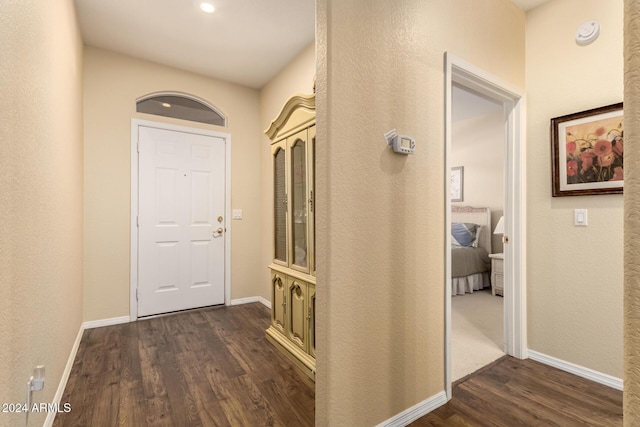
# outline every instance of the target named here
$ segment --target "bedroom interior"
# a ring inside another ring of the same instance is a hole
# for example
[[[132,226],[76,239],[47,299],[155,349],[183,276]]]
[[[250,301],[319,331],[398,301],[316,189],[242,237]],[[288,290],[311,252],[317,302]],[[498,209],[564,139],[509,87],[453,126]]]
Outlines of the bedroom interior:
[[[504,324],[502,292],[496,282],[496,266],[502,262],[502,237],[498,228],[504,209],[504,132],[503,109],[501,105],[461,85],[455,84],[452,91],[452,117],[451,166],[463,169],[456,186],[459,194],[452,194],[451,230],[452,234],[452,290],[451,294],[452,320],[452,381],[458,380],[504,355]]]

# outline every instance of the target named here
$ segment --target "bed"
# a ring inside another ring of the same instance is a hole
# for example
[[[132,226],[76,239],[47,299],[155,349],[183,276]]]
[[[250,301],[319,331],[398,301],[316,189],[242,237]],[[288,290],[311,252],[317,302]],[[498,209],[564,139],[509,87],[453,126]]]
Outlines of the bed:
[[[451,260],[452,280],[452,295],[462,295],[491,286],[490,279],[491,262],[489,256],[491,252],[491,210],[485,207],[479,208],[464,206],[452,206],[451,220],[452,234]]]

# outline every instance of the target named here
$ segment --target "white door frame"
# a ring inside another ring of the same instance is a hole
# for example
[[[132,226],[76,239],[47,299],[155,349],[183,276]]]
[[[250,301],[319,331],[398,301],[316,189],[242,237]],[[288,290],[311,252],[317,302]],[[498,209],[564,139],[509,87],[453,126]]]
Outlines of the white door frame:
[[[138,275],[138,238],[137,225],[139,193],[139,164],[138,141],[138,130],[140,126],[200,135],[217,137],[225,140],[225,219],[224,224],[226,228],[224,235],[225,256],[224,268],[225,306],[230,304],[231,229],[231,135],[227,133],[164,123],[132,118],[131,123],[131,189],[130,232],[130,321],[138,319],[137,293]]]
[[[525,123],[525,98],[522,90],[511,85],[446,51],[445,59],[445,224],[451,224],[450,178],[452,95],[452,84],[456,83],[504,104],[505,116],[505,154],[504,158],[505,176],[504,188],[505,192],[505,236],[509,240],[504,245],[504,350],[507,354],[522,359],[528,358],[526,316],[526,216]],[[451,257],[450,253],[451,239],[450,233],[446,229],[445,234],[446,273],[445,278],[445,380],[447,398],[451,400]]]

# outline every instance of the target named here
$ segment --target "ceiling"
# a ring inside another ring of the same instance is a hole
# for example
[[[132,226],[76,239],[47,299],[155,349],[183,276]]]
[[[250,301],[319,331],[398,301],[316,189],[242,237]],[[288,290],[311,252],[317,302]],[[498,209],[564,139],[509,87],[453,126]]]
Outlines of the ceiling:
[[[512,0],[515,4],[519,6],[521,9],[525,11],[525,12],[538,6],[549,1],[550,0]]]
[[[84,43],[91,45],[250,87],[260,88],[315,39],[315,0],[207,0],[217,8],[211,15],[203,12],[199,9],[200,2],[192,0],[75,0],[76,8]]]
[[[261,88],[306,47],[315,40],[315,0],[207,0],[215,6],[215,12],[211,14],[204,13],[199,9],[200,0],[75,0],[80,27],[85,44],[121,53],[254,88]],[[525,11],[549,0],[512,0]]]

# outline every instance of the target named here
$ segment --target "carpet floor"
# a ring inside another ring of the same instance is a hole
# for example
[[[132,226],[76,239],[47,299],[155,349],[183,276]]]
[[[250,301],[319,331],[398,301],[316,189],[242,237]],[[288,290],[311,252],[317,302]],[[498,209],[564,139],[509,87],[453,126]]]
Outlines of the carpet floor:
[[[475,293],[452,297],[452,380],[455,381],[504,356],[503,345],[504,340],[503,329],[503,298],[498,296],[492,296],[490,290],[486,289]]]

